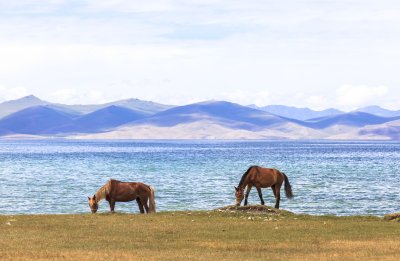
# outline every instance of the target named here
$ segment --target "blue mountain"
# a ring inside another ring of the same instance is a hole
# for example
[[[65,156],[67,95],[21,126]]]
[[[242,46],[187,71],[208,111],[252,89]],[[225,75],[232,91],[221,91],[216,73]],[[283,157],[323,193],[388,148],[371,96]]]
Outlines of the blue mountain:
[[[11,100],[0,103],[0,119],[6,116],[16,112],[30,107],[37,106],[43,106],[49,104],[48,102],[41,100],[33,95],[29,95],[15,100]]]
[[[116,127],[126,123],[146,118],[149,114],[134,111],[130,109],[118,106],[112,105],[105,108],[100,109],[91,113],[84,115],[74,120],[68,124],[52,129],[52,132],[61,133],[69,133],[73,132],[90,133],[108,130]]]
[[[132,110],[138,112],[145,114],[154,114],[159,112],[170,108],[175,106],[161,104],[150,101],[145,101],[134,98],[129,99],[121,100],[103,104],[81,105],[71,105],[57,104],[53,104],[54,106],[68,110],[73,111],[79,112],[81,114],[86,114],[105,108],[112,106],[124,107]]]
[[[393,117],[400,116],[400,110],[395,111],[391,110],[385,109],[379,106],[370,106],[358,109],[357,110],[357,111],[371,114],[383,117]]]
[[[332,129],[326,133],[326,137],[347,134],[342,137],[357,137],[354,135],[381,135],[396,139],[400,137],[397,133],[399,124],[400,116],[390,117],[385,117],[359,111],[338,114],[339,110],[324,110],[328,115],[312,118],[308,120],[295,119],[303,116],[294,114],[283,116],[257,109],[225,101],[210,101],[175,107],[153,114],[144,112],[144,107],[139,110],[133,110],[123,106],[111,105],[83,115],[78,111],[71,107],[44,102],[33,96],[29,96],[21,99],[0,104],[5,108],[14,109],[38,103],[44,103],[43,105],[28,107],[4,117],[0,121],[0,136],[11,134],[56,135],[68,136],[69,134],[107,132],[123,125],[133,127],[144,125],[163,127],[172,127],[177,125],[195,123],[190,126],[195,126],[204,132],[203,126],[208,127],[210,132],[214,131],[211,126],[222,126],[232,130],[263,131],[270,130],[285,133],[284,137],[290,137],[291,132],[295,138],[299,132],[306,133],[301,137],[308,137],[308,132],[318,138],[324,138],[323,129],[338,125],[352,127],[348,133],[340,133],[341,130],[349,131],[349,128],[340,128]],[[375,106],[368,108],[376,113],[389,111]],[[296,108],[298,112],[314,112],[306,108],[300,109]],[[126,100],[128,104],[135,105],[138,100]],[[153,108],[151,104],[145,102],[143,105],[148,105]],[[189,130],[196,132],[196,128]],[[280,106],[284,109],[290,107]],[[319,130],[316,132],[310,129]],[[357,128],[360,134],[356,133]]]
[[[335,109],[328,109],[320,111],[310,110],[312,109],[306,108],[300,108],[288,106],[280,105],[270,105],[262,107],[259,107],[255,105],[249,105],[249,107],[265,111],[275,115],[282,116],[282,117],[294,119],[303,121],[309,119],[315,118],[322,117],[337,115],[344,113],[345,112]]]
[[[173,107],[174,106],[161,104],[149,101],[145,101],[133,98],[129,99],[121,100],[103,104],[83,105],[68,105],[48,102],[40,99],[33,95],[28,95],[30,96],[23,97],[19,99],[7,101],[0,103],[0,119],[11,114],[24,109],[35,106],[46,106],[71,115],[75,115],[77,117],[114,105],[120,107],[124,107],[130,109],[134,111],[139,112],[146,114],[153,114]]]
[[[400,119],[400,116],[396,117],[382,117],[362,112],[352,112],[350,113],[346,113],[338,115],[318,118],[308,120],[307,122],[309,127],[316,129],[321,129],[336,125],[343,125],[357,127],[362,127],[368,125],[372,125],[381,124],[399,119]]]
[[[0,128],[0,136],[14,134],[13,132],[9,130],[4,128]]]
[[[204,120],[212,121],[231,128],[235,128],[251,130],[259,130],[269,126],[275,126],[292,121],[290,119],[286,119],[263,111],[232,103],[223,101],[207,101],[209,102],[204,102],[175,107],[171,109],[161,112],[141,121],[136,121],[132,124],[146,124],[167,127],[185,123],[189,123]]]
[[[0,120],[0,135],[3,135],[11,133],[26,134],[49,134],[48,130],[54,128],[58,126],[67,124],[72,122],[74,116],[66,113],[55,110],[46,106],[34,106],[22,110],[7,116]]]
[[[400,122],[398,119],[397,121],[393,121],[378,125],[369,126],[362,128],[358,131],[358,135],[378,135],[380,139],[381,138],[387,137],[388,139],[395,140],[400,140]]]

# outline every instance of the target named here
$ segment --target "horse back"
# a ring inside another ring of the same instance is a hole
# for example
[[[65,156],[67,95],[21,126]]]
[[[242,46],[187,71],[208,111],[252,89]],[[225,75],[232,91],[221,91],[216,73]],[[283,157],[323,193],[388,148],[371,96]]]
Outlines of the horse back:
[[[146,184],[139,182],[123,182],[115,180],[110,180],[111,184],[110,189],[110,197],[116,200],[117,201],[129,201],[134,200],[139,197],[143,197],[144,193],[148,194],[150,192],[150,188]]]
[[[277,184],[280,185],[283,183],[284,177],[282,173],[279,170],[272,168],[256,167],[254,171],[252,172],[253,180],[254,185],[258,187],[269,187]]]

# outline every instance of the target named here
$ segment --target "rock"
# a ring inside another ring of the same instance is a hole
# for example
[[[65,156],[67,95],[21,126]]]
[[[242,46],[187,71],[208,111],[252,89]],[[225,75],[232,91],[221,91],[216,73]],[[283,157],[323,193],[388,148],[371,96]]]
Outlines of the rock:
[[[230,205],[232,206],[228,206],[217,209],[217,211],[222,212],[228,211],[232,213],[235,212],[244,212],[263,213],[274,214],[279,215],[282,213],[291,213],[291,212],[274,208],[274,207],[263,205],[252,205],[242,206],[236,207],[238,206]]]

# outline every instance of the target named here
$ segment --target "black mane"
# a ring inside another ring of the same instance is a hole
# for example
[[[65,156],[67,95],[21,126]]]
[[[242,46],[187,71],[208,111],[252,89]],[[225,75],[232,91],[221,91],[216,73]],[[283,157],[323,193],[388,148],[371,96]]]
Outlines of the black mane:
[[[258,166],[254,166],[254,164],[252,167],[251,165],[243,175],[239,183],[239,187],[241,187],[247,175],[250,171],[252,168],[253,168]]]

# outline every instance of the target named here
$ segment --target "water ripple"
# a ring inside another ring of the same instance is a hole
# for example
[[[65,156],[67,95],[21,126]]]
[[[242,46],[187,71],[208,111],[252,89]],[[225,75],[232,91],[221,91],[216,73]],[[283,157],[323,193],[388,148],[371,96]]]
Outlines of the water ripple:
[[[379,215],[399,211],[400,194],[399,182],[400,142],[276,141],[102,141],[0,141],[0,214],[45,213],[88,213],[87,196],[91,195],[101,186],[111,178],[129,181],[141,181],[156,186],[157,209],[163,210],[212,209],[235,202],[233,186],[237,185],[243,172],[252,164],[278,168],[287,174],[292,184],[295,196],[294,200],[288,200],[282,195],[281,207],[298,213],[349,215],[360,214]],[[117,203],[117,211],[138,213],[136,202]],[[274,199],[271,189],[263,189],[264,198],[267,204],[274,205]],[[250,203],[259,203],[257,192],[253,190],[249,198]],[[105,202],[100,205],[100,211],[108,211],[108,204]]]

